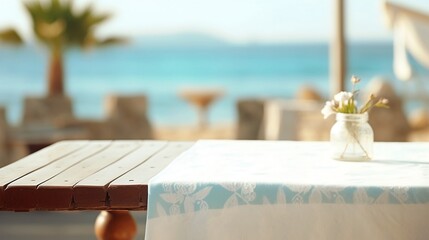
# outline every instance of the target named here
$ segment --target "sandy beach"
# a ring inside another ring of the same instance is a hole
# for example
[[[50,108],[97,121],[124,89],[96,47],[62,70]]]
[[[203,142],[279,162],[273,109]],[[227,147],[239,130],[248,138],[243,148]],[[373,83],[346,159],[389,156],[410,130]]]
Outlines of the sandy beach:
[[[154,138],[158,140],[167,140],[190,141],[194,141],[200,139],[236,139],[236,129],[235,124],[232,123],[226,124],[214,124],[209,126],[205,128],[201,128],[191,125],[164,126],[154,126]]]
[[[232,123],[217,123],[209,125],[205,128],[198,128],[195,124],[177,125],[158,125],[154,124],[154,139],[159,140],[193,141],[201,139],[237,139],[237,123],[230,122]],[[429,141],[429,126],[417,127],[413,126],[413,120],[410,118],[411,125],[411,129],[406,141],[414,142],[423,141]],[[328,129],[318,129],[321,131],[326,131],[326,133],[312,134],[309,133],[307,128],[303,128],[298,135],[305,139],[299,139],[297,140],[322,141],[327,141],[329,134],[329,124],[327,124]]]

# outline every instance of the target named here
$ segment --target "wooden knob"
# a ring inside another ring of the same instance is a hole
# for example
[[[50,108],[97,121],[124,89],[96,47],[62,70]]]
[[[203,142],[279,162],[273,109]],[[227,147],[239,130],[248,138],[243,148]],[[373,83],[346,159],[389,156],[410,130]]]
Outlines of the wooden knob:
[[[131,214],[127,211],[102,211],[98,216],[95,223],[95,233],[98,240],[131,240],[135,237],[137,230],[136,224]]]

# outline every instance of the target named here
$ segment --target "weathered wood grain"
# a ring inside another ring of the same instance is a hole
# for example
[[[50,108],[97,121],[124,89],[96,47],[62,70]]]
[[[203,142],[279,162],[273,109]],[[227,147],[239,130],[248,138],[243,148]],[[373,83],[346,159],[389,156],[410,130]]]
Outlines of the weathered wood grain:
[[[49,180],[76,164],[108,147],[111,143],[111,141],[99,141],[95,142],[91,142],[74,152],[61,158],[60,159],[49,164],[44,167],[26,175],[19,179],[9,184],[6,189],[5,206],[6,209],[34,209],[38,207],[36,191],[39,185]]]
[[[20,160],[15,163],[0,169],[0,210],[17,211],[46,210],[94,210],[98,209],[113,210],[139,210],[146,209],[147,205],[148,184],[150,179],[158,173],[183,152],[192,146],[192,142],[141,141],[137,140],[119,140],[117,141],[62,141],[43,149]]]
[[[4,207],[5,196],[5,192],[7,185],[16,180],[47,165],[79,149],[88,144],[88,141],[63,141],[54,144],[43,149],[20,160],[15,162],[0,169],[0,208]]]
[[[106,206],[111,207],[108,199],[107,188],[109,183],[143,163],[164,147],[166,146],[167,142],[159,141],[144,141],[140,147],[134,151],[110,165],[80,181],[73,187],[74,204],[76,208],[80,209],[102,207]]]
[[[109,147],[88,158],[83,160],[40,185],[37,190],[36,193],[39,209],[45,209],[68,210],[74,208],[73,189],[74,185],[81,181],[83,179],[97,172],[115,162],[141,146],[141,141],[114,141]]]
[[[109,185],[107,190],[108,192],[111,208],[124,209],[146,209],[147,205],[147,197],[149,180],[167,166],[172,161],[183,152],[194,144],[191,142],[169,142],[168,145],[148,160],[125,174],[114,181]]]

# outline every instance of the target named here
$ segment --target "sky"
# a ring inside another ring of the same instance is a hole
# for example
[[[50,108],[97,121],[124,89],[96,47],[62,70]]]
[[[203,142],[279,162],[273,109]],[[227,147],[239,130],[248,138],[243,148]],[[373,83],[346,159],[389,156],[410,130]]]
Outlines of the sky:
[[[75,0],[76,6],[81,7],[91,3],[97,11],[113,13],[113,18],[100,27],[97,32],[98,36],[118,35],[131,37],[145,35],[173,34],[184,32],[199,32],[209,34],[231,42],[240,43],[258,42],[264,43],[301,42],[328,42],[333,34],[334,19],[333,14],[334,0],[202,0]],[[382,0],[346,0],[346,38],[351,41],[391,41],[392,33],[384,23],[382,16]],[[0,0],[0,30],[9,27],[15,27],[28,40],[32,39],[30,22],[20,0]],[[429,5],[426,0],[394,0],[393,2],[424,11],[429,13]]]

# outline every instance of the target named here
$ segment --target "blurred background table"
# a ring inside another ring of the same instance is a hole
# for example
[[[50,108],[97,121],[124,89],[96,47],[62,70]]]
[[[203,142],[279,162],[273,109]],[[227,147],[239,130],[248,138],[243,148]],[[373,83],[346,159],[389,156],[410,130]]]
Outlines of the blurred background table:
[[[220,88],[184,88],[180,90],[179,95],[188,102],[192,105],[196,107],[198,112],[198,125],[200,129],[204,129],[208,124],[208,110],[211,105],[219,98],[224,95],[224,90]]]

